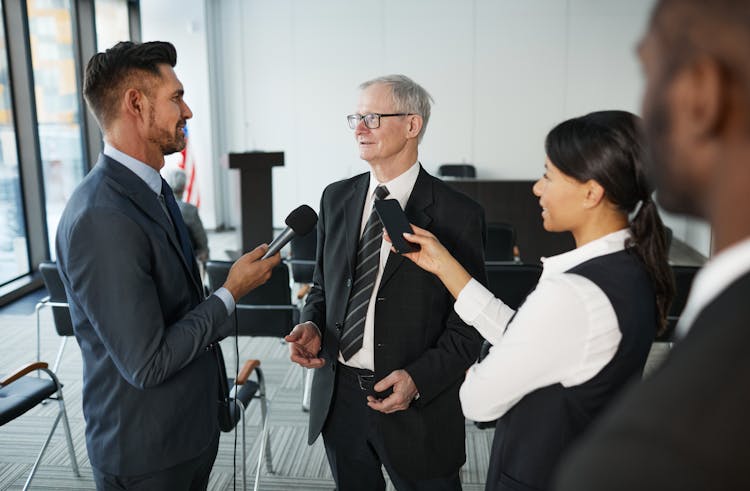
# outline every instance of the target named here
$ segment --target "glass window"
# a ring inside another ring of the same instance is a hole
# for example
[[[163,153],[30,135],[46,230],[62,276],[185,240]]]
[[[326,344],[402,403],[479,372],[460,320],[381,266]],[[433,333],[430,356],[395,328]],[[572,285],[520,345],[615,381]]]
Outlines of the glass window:
[[[80,107],[75,64],[70,0],[27,0],[27,6],[40,146],[43,169],[47,226],[50,242],[50,255],[55,258],[54,241],[58,222],[68,198],[83,177],[85,168],[83,160]]]
[[[27,242],[19,176],[16,135],[13,118],[8,70],[8,63],[4,25],[0,22],[0,285],[30,272]],[[0,0],[0,12],[2,9],[2,0]]]
[[[128,7],[127,0],[95,0],[95,19],[97,43],[97,51],[103,51],[113,46],[120,41],[130,41]]]

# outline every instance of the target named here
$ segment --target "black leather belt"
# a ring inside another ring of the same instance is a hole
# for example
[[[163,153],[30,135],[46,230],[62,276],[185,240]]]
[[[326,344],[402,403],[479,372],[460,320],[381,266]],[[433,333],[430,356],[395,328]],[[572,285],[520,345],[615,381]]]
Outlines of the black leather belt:
[[[338,363],[339,372],[341,377],[347,379],[349,383],[355,384],[366,395],[371,395],[377,398],[382,399],[386,397],[392,393],[392,389],[389,388],[386,392],[375,392],[373,388],[377,381],[375,379],[375,373],[370,370],[352,367],[341,363]]]

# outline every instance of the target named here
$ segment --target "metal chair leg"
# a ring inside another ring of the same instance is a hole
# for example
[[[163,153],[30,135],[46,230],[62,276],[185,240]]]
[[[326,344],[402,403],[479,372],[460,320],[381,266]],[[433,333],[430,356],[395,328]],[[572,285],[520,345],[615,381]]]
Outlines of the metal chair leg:
[[[57,373],[58,368],[67,342],[68,338],[67,336],[63,336],[62,339],[61,344],[58,350],[54,364],[52,370],[53,372]]]
[[[62,415],[63,426],[67,444],[69,456],[74,475],[79,478],[80,475],[71,434],[67,413],[62,395],[61,389],[58,393],[58,401],[60,408],[60,412]]]
[[[58,412],[58,414],[54,422],[51,430],[41,450],[38,455],[36,460],[28,477],[23,488],[23,491],[27,490],[36,472],[42,457],[47,448],[56,428],[59,421],[63,413]]]
[[[311,389],[312,383],[313,371],[312,369],[302,368],[304,380],[302,402],[302,410],[305,412],[309,412],[310,408]]]

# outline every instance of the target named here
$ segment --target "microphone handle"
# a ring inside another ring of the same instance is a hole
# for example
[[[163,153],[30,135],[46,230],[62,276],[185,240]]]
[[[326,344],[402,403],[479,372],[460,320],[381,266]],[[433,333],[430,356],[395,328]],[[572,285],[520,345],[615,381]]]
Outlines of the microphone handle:
[[[269,244],[269,248],[265,255],[261,259],[266,259],[274,255],[284,247],[287,243],[291,241],[295,234],[294,230],[289,227],[287,227],[280,235],[273,239],[273,241]]]

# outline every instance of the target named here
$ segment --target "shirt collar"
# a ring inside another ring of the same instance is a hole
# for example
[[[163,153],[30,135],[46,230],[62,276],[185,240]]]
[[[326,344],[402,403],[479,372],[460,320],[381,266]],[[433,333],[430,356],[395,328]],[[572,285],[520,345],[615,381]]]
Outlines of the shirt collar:
[[[687,332],[697,316],[702,310],[733,282],[750,270],[750,237],[726,249],[709,260],[696,276],[693,282],[687,302],[679,320],[677,330],[678,336],[683,336]]]
[[[383,183],[379,183],[372,169],[370,172],[370,176],[368,194],[368,201],[373,198],[376,187],[380,185],[385,185],[389,192],[388,199],[397,199],[402,209],[405,209],[407,203],[417,179],[420,168],[419,160],[403,173],[390,181]]]
[[[117,149],[105,141],[104,144],[103,154],[116,161],[130,170],[146,183],[147,186],[158,195],[161,195],[162,182],[160,174],[150,166],[128,155]]]
[[[625,249],[625,241],[632,236],[628,227],[606,235],[570,251],[557,255],[546,258],[541,258],[543,265],[543,270],[542,277],[552,274],[560,274],[580,264],[593,258],[620,251]]]

